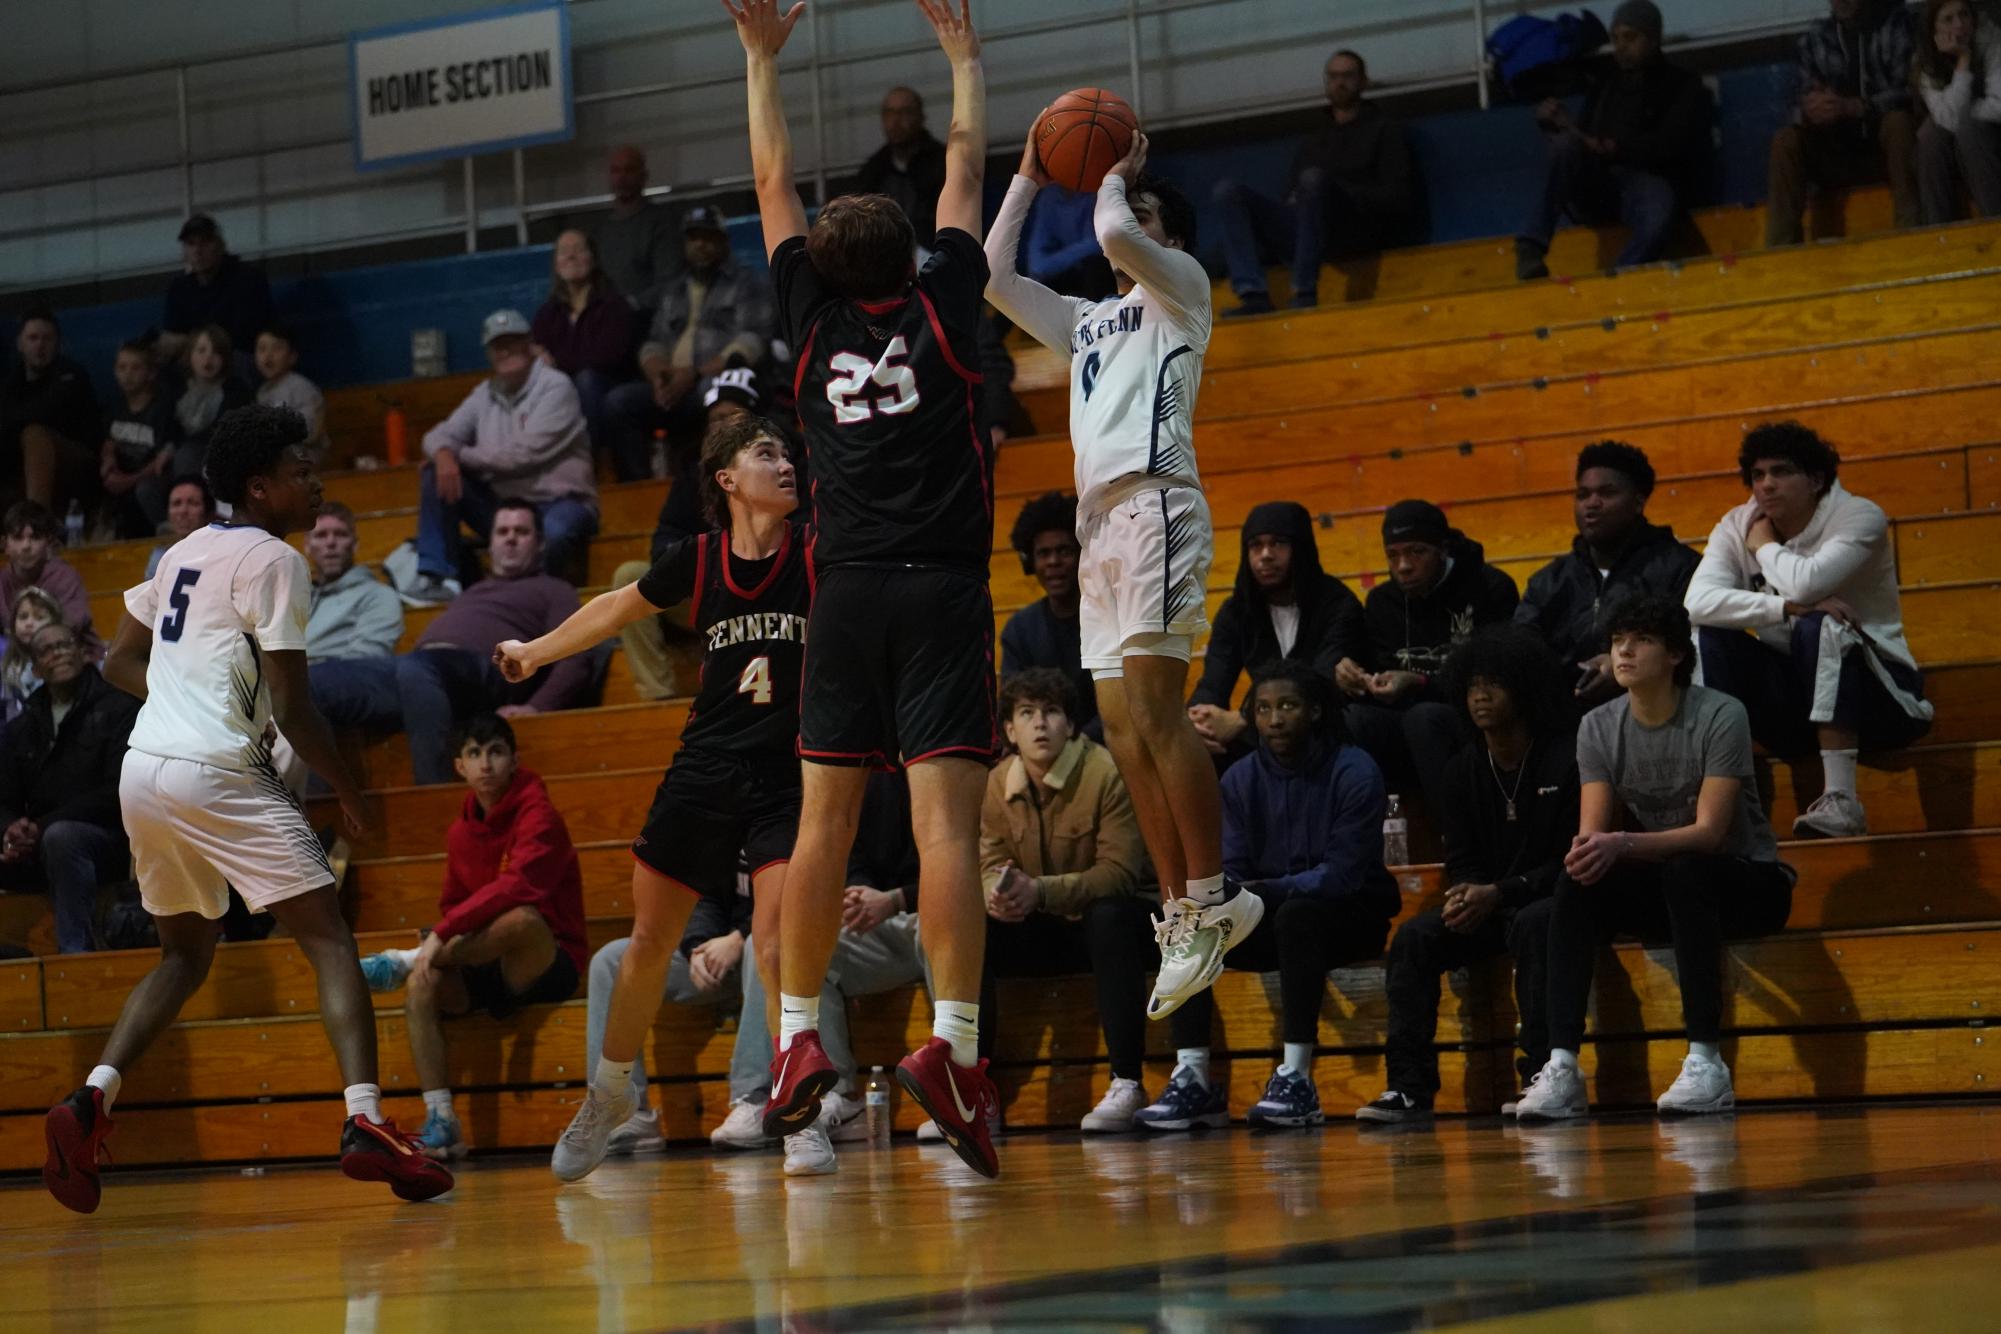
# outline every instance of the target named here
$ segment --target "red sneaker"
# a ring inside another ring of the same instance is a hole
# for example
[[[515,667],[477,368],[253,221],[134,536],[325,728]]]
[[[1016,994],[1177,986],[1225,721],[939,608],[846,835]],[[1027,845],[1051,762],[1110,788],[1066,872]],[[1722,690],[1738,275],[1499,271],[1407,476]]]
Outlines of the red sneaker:
[[[407,1201],[426,1201],[453,1189],[454,1177],[442,1164],[427,1157],[415,1137],[401,1132],[391,1120],[376,1124],[361,1116],[352,1116],[344,1124],[341,1143],[341,1171],[350,1178],[364,1182],[387,1182],[396,1196]]]
[[[838,1073],[825,1053],[817,1032],[810,1030],[795,1035],[787,1049],[776,1053],[771,1063],[772,1089],[763,1115],[762,1132],[767,1138],[776,1139],[810,1126],[820,1113],[822,1097],[838,1083]]]
[[[900,1063],[895,1074],[900,1085],[914,1098],[940,1130],[942,1136],[970,1168],[989,1178],[998,1177],[999,1165],[989,1130],[998,1113],[997,1091],[987,1075],[988,1062],[984,1059],[969,1070],[952,1062],[950,1044],[936,1036]]]
[[[102,1090],[84,1085],[50,1109],[44,1121],[47,1156],[43,1170],[44,1185],[59,1203],[74,1211],[87,1214],[96,1211],[102,1197],[98,1158],[114,1123],[103,1107]]]

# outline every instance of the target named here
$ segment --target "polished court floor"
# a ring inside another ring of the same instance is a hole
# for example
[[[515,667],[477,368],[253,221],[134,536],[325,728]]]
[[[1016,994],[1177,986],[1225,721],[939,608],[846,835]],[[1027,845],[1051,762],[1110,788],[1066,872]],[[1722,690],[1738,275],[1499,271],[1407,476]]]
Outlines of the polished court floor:
[[[452,1196],[408,1206],[320,1167],[184,1174],[108,1173],[104,1206],[91,1218],[66,1214],[27,1180],[0,1186],[0,1328],[19,1330],[222,1330],[285,1334],[469,1330],[862,1329],[1383,1330],[1451,1326],[1580,1330],[2001,1330],[2001,1106],[1958,1105],[1748,1113],[1700,1123],[1621,1119],[1539,1128],[1453,1120],[1422,1130],[1365,1131],[1348,1122],[1319,1131],[1152,1140],[1017,1135],[1003,1141],[1003,1178],[985,1183],[940,1147],[848,1148],[837,1176],[787,1182],[774,1155],[669,1154],[612,1162],[579,1186],[559,1187],[540,1160],[495,1159],[467,1165]]]

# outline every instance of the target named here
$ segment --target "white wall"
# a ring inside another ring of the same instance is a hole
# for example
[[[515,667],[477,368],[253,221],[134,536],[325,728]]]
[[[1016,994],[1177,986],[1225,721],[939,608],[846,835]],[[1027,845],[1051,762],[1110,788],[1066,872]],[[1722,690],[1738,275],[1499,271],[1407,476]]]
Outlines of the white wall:
[[[240,253],[280,253],[409,230],[460,216],[464,207],[457,163],[357,176],[348,142],[345,33],[356,28],[489,7],[491,0],[166,0],[40,0],[30,22],[8,22],[9,55],[0,89],[0,290],[176,264],[181,185],[175,103],[174,75],[119,72],[166,61],[196,61],[188,75],[195,205],[217,213]],[[1169,11],[1178,0],[1138,0],[1143,75],[1137,104],[1154,121],[1193,121],[1318,100],[1320,61],[1335,44],[1362,48],[1379,80],[1394,83],[1470,75],[1475,44],[1468,0],[1220,0]],[[649,148],[656,182],[706,182],[746,173],[741,89],[733,85],[580,107],[576,141],[527,153],[529,201],[550,201],[600,192],[604,149],[629,140]],[[1018,141],[1033,113],[1064,88],[1095,83],[1127,90],[1126,0],[986,0],[975,7],[989,38],[990,122],[995,143]],[[741,50],[714,0],[571,0],[575,88],[583,93],[736,73]],[[823,77],[829,165],[854,164],[877,142],[874,109],[887,84],[907,81],[928,95],[935,123],[946,119],[950,92],[942,58],[931,52],[829,67]],[[819,50],[830,60],[930,39],[911,0],[817,0]],[[1817,16],[1826,0],[1667,0],[1671,34],[1700,35]],[[488,226],[512,219],[512,163],[502,154],[479,161],[479,201]],[[816,164],[805,73],[787,79],[801,166]],[[1010,38],[1007,32],[1070,16],[1101,19],[1089,30]],[[1489,20],[1565,7],[1489,1]],[[6,87],[58,79],[75,82],[54,92],[8,93]],[[231,59],[231,52],[318,42],[280,55]],[[803,61],[816,35],[804,26],[793,42]],[[0,0],[5,10],[29,10],[31,0]]]

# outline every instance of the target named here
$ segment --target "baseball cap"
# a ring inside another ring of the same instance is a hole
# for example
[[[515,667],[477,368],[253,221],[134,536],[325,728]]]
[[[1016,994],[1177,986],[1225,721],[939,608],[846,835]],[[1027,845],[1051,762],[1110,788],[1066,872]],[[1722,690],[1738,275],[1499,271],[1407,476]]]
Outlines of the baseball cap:
[[[220,234],[220,230],[216,222],[210,215],[198,213],[189,217],[184,223],[178,234],[178,241],[185,242],[196,239],[211,238]]]
[[[712,380],[703,397],[703,407],[712,407],[720,401],[734,402],[753,412],[758,410],[762,394],[755,372],[747,367],[734,367],[722,371]]]
[[[683,218],[682,228],[684,233],[698,231],[727,232],[726,220],[722,212],[714,206],[706,205],[699,205],[689,209]]]
[[[497,338],[510,335],[528,336],[531,331],[530,324],[519,311],[509,308],[493,311],[484,321],[482,327],[482,346],[489,344]]]

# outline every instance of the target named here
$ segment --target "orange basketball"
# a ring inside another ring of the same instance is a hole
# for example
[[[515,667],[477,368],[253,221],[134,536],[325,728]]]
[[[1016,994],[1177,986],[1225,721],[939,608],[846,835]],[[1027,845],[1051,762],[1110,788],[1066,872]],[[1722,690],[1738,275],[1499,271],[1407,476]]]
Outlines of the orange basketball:
[[[1055,101],[1038,126],[1037,152],[1043,168],[1055,183],[1078,192],[1095,193],[1110,168],[1126,156],[1139,125],[1131,107],[1116,94],[1104,89],[1090,88],[1070,91]]]

